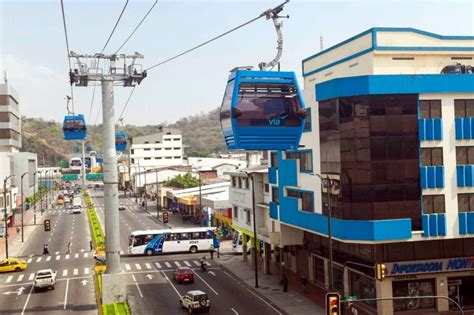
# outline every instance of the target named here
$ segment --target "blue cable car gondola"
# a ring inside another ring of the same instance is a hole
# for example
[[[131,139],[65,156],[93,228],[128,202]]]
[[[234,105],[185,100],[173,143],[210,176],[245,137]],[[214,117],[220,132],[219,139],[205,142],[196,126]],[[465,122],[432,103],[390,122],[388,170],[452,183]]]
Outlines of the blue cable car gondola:
[[[115,135],[116,151],[123,151],[126,149],[127,145],[127,140],[128,142],[127,136],[125,132],[119,131],[118,133],[117,131]]]
[[[220,116],[221,125],[228,150],[242,149],[247,150],[280,150],[297,149],[304,127],[306,114],[304,110],[304,103],[294,72],[280,72],[241,70],[237,69],[229,77],[222,104]]]
[[[83,115],[68,115],[70,116],[65,116],[63,124],[64,139],[69,140],[81,140],[86,137],[87,129],[84,117]]]

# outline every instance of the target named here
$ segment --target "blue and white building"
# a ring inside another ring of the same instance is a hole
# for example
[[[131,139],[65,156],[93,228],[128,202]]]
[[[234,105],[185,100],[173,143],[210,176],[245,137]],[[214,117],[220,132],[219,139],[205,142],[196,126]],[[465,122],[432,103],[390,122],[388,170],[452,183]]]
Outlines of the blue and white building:
[[[299,233],[301,244],[285,247],[282,252],[286,270],[306,275],[311,283],[322,290],[329,289],[328,203],[332,209],[333,267],[333,289],[344,295],[364,298],[437,295],[450,297],[467,309],[474,307],[474,74],[441,74],[442,69],[453,64],[474,65],[474,36],[444,36],[410,28],[373,28],[303,60],[304,94],[308,116],[300,147],[297,151],[273,152],[268,175],[271,186],[272,199],[269,205],[270,218],[281,225],[281,238],[285,239],[287,232],[293,238]],[[454,310],[454,305],[443,299],[413,299],[354,303],[360,314],[424,313]],[[374,264],[385,264],[388,273],[383,280],[375,280]],[[320,177],[333,179],[331,189],[322,188]]]

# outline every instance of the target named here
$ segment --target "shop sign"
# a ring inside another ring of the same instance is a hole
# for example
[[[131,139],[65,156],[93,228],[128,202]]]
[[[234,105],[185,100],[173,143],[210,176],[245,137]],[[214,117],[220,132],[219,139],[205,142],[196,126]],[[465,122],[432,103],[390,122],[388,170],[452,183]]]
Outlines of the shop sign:
[[[459,258],[445,259],[429,261],[425,261],[402,263],[389,263],[385,264],[388,270],[388,276],[394,276],[410,274],[430,273],[441,272],[457,271],[468,270],[474,270],[474,257],[470,257],[466,258]]]

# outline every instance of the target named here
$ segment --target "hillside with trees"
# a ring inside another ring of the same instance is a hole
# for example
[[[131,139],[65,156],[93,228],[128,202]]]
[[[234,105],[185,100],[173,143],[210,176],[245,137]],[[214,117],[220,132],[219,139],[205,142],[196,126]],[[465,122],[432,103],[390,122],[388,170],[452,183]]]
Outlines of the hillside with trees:
[[[182,132],[186,155],[205,157],[215,153],[225,151],[225,145],[220,128],[219,117],[219,110],[217,109],[206,113],[202,113],[180,119],[174,123],[169,123],[158,125],[151,125],[139,126],[131,125],[117,126],[117,130],[121,130],[127,133],[128,137],[140,136],[158,132],[158,127],[163,126],[178,129]],[[61,165],[73,155],[74,148],[80,142],[72,141],[67,141],[63,139],[62,123],[52,121],[47,121],[41,118],[29,118],[23,117],[22,122],[23,146],[22,151],[26,151],[33,152],[38,154],[38,160],[40,165]],[[102,125],[89,125],[87,140],[95,151],[102,151]]]

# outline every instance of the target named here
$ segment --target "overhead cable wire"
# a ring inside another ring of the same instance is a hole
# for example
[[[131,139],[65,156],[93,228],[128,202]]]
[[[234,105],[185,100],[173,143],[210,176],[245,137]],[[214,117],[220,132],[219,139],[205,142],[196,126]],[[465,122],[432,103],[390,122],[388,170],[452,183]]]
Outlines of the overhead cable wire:
[[[67,57],[70,71],[72,70],[72,67],[70,58],[69,53],[70,53],[68,37],[67,30],[65,13],[64,9],[64,5],[63,0],[61,0],[61,9],[62,13],[63,25],[65,37],[67,53]],[[73,114],[74,112],[74,99],[73,90],[73,86],[71,83],[70,87],[71,91],[72,111]],[[69,113],[69,108],[68,111]]]
[[[156,64],[146,69],[146,71],[148,71],[176,59],[191,52],[204,46],[212,42],[233,32],[258,20],[263,17],[267,16],[268,13],[273,11],[277,8],[281,7],[289,1],[286,1],[282,4],[281,4],[274,9],[270,9],[263,12],[258,16],[244,23],[225,32],[206,41],[189,49],[182,52],[174,56]]]
[[[118,119],[117,122],[121,119],[127,107],[134,92],[136,87],[136,85],[135,85],[132,90],[127,100],[125,105],[124,106]]]
[[[127,38],[121,46],[116,50],[114,54],[117,54],[124,46],[134,34],[138,29],[151,12],[156,5],[158,1],[159,0],[155,0],[154,4],[151,7],[145,15],[132,32]]]

